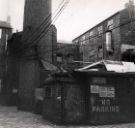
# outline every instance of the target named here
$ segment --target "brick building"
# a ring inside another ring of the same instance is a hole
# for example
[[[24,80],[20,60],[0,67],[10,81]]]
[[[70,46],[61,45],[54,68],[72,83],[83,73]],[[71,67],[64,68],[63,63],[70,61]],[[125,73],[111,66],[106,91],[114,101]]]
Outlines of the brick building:
[[[125,4],[125,8],[124,9],[117,12],[103,21],[98,24],[89,30],[79,36],[73,40],[73,43],[77,45],[78,45],[79,53],[80,58],[78,59],[81,60],[90,62],[94,62],[103,59],[122,60],[129,61],[133,61],[135,62],[134,58],[135,40],[135,24],[134,20],[135,16],[135,10],[133,1],[130,0],[129,3]]]
[[[4,83],[3,79],[5,78],[6,64],[6,57],[7,45],[7,41],[10,37],[12,33],[12,29],[10,24],[9,23],[4,21],[0,21],[0,92],[2,87],[3,90],[3,81]]]

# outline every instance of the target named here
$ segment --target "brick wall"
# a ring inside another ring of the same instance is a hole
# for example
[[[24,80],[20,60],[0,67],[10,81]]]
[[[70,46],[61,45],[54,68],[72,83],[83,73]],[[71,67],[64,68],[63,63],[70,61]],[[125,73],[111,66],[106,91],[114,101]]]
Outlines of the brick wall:
[[[129,14],[130,13],[132,13],[127,11],[129,10],[123,10],[121,13],[121,21],[120,19],[121,24],[126,24],[124,25],[120,28],[121,30],[121,40],[122,44],[126,44],[135,45],[135,41],[134,43],[135,39],[135,30],[134,32],[135,28],[134,25],[135,27],[135,22],[132,22],[134,17],[130,17]],[[132,12],[134,16],[135,12]]]
[[[112,30],[112,41],[114,48],[114,53],[110,55],[111,54],[108,54],[106,50],[106,46],[105,41],[106,43],[106,37],[105,33],[108,29],[108,27],[107,25],[109,20],[113,20],[113,27],[117,27],[119,25],[120,21],[120,17],[119,13],[117,13],[102,22],[85,33],[77,39],[79,41],[80,49],[80,53],[82,53],[83,59],[83,61],[88,62],[94,62],[100,60],[104,58],[108,59],[119,60],[120,57],[117,55],[119,55],[120,43],[120,32],[119,28],[115,29]],[[98,32],[98,28],[101,27],[102,27],[102,31],[99,36]]]
[[[115,60],[120,60],[122,59],[121,46],[123,44],[127,44],[134,45],[135,37],[135,32],[134,30],[135,22],[133,22],[133,18],[135,17],[135,11],[130,12],[128,9],[124,9],[106,19],[102,22],[97,25],[80,36],[73,40],[74,43],[78,41],[79,43],[79,51],[81,55],[82,53],[82,60],[86,62],[89,61],[89,62],[93,62],[103,59],[101,58]],[[106,40],[105,33],[108,29],[107,23],[108,25],[109,20],[113,20],[113,26],[111,31],[112,41],[113,53],[110,53],[106,51],[106,43],[105,45]],[[99,26],[103,26],[103,34],[102,34],[99,36],[98,37],[97,31]],[[131,17],[130,13],[133,13],[133,16]],[[90,33],[92,32],[93,34]]]

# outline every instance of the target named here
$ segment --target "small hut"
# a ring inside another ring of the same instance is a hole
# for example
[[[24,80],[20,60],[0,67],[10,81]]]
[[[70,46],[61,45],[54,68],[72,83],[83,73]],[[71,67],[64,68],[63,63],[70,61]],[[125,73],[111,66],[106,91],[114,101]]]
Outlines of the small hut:
[[[98,62],[76,70],[69,74],[68,72],[61,73],[61,72],[51,75],[46,81],[44,85],[45,90],[43,104],[43,117],[58,124],[97,124],[121,123],[126,122],[131,122],[135,121],[135,114],[134,110],[135,106],[135,64],[127,62],[109,61],[104,60],[99,62]]]

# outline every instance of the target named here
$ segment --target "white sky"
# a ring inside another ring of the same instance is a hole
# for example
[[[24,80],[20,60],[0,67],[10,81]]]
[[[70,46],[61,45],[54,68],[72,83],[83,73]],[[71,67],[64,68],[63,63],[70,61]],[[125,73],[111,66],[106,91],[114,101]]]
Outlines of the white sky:
[[[68,42],[69,42],[75,38],[79,35],[86,31],[106,18],[118,11],[124,8],[124,4],[129,1],[127,0],[70,0],[70,2],[66,8],[59,17],[55,23],[55,24],[57,28],[58,36],[58,40],[64,40]],[[17,30],[21,31],[22,29],[23,22],[24,0],[0,0],[0,20],[6,20],[7,15],[11,16],[11,24],[15,32],[16,29]],[[63,0],[52,0],[53,6],[53,10],[54,10],[58,7],[59,3]],[[135,2],[135,0],[134,0],[134,4]]]

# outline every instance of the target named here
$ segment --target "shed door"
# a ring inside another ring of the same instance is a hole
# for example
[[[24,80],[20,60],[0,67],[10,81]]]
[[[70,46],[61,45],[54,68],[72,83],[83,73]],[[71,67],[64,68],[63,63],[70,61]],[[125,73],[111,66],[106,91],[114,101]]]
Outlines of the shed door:
[[[65,103],[64,105],[65,109],[65,122],[70,123],[80,123],[84,122],[85,118],[84,120],[85,116],[85,104],[83,90],[77,85],[73,85],[75,84],[66,86],[65,91],[65,99],[64,97],[65,101],[64,101]]]

